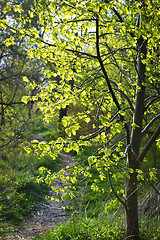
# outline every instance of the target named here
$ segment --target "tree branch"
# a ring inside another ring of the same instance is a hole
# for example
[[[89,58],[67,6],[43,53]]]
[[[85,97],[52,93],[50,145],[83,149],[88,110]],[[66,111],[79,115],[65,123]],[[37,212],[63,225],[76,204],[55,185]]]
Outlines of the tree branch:
[[[126,210],[127,207],[125,203],[126,202],[122,200],[117,194],[114,189],[111,181],[111,178],[110,174],[109,169],[107,169],[109,182],[111,188],[113,193],[118,200],[118,201],[122,203],[122,204],[125,208]]]
[[[121,109],[120,105],[115,95],[109,80],[107,73],[103,64],[103,62],[101,58],[99,46],[99,17],[100,16],[96,15],[96,44],[97,58],[99,61],[102,71],[104,75],[104,77],[106,81],[110,92],[113,100],[118,110],[120,111]],[[123,118],[120,114],[120,116],[123,121]]]
[[[4,103],[0,102],[0,105],[4,105],[9,106],[19,104],[26,104],[22,102],[16,102],[6,103],[2,102]]]
[[[123,91],[119,89],[114,89],[120,92],[123,96],[123,98],[124,96],[127,101],[133,113],[134,109],[134,108],[130,99]]]
[[[128,102],[133,112],[134,110],[132,103],[129,98],[123,91],[118,89],[118,87],[117,83],[108,78],[111,84],[112,82],[113,86],[114,84],[116,88],[117,86],[117,89],[113,89],[119,91],[126,99]],[[91,68],[96,71],[98,74],[104,78],[106,77],[97,69],[93,67]]]
[[[100,110],[103,102],[104,96],[102,96],[101,101],[98,108],[96,115],[97,118],[99,114],[99,112]]]
[[[113,52],[107,43],[106,44],[107,47],[111,53],[113,59],[115,63],[115,64],[120,72],[124,75],[132,82],[134,82],[134,81],[130,76],[130,75],[120,68],[119,64],[117,62],[116,58],[114,57],[114,53]]]
[[[75,53],[86,56],[97,59],[97,56],[87,53],[81,51],[69,49],[67,47],[65,50],[70,52]]]
[[[157,96],[149,102],[145,107],[144,111],[146,111],[149,106],[154,102],[160,98],[160,96]],[[151,95],[151,97],[152,97],[152,96]]]
[[[138,158],[138,162],[142,162],[147,153],[153,144],[160,134],[160,124],[154,133],[145,146],[140,154]]]
[[[16,137],[20,135],[22,131],[18,131],[14,136],[14,137],[5,143],[0,146],[0,148],[2,148],[6,146],[10,143],[16,139]]]
[[[145,170],[142,164],[143,163],[139,161],[139,163],[143,171],[146,176],[147,179],[149,183],[152,187],[158,194],[159,196],[160,194],[160,193],[157,189],[152,183],[150,180],[150,178],[148,174]]]
[[[143,136],[147,133],[149,129],[153,124],[156,120],[160,118],[160,114],[158,115],[151,120],[142,131],[141,135],[142,133],[142,137]]]
[[[104,78],[106,77],[97,69],[93,67],[91,68],[96,71],[98,74]],[[117,82],[115,82],[110,79],[109,78],[110,83],[113,83],[111,84],[115,85],[115,87],[119,88],[117,87],[119,86],[115,83]]]

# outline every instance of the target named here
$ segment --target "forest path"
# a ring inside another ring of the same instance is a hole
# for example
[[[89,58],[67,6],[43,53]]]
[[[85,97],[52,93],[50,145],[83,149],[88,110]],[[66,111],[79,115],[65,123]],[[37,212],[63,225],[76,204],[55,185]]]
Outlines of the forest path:
[[[2,240],[30,240],[39,235],[45,232],[50,229],[52,229],[58,225],[60,223],[66,222],[68,217],[66,213],[62,208],[62,206],[66,206],[67,202],[57,202],[49,200],[47,200],[49,204],[40,204],[41,208],[38,212],[37,212],[27,220],[25,222],[22,226],[18,227],[14,233],[10,233],[7,237],[0,238]],[[73,156],[64,152],[60,152],[61,162],[61,168],[59,169],[65,169],[66,167],[67,166],[75,163],[76,158]],[[54,183],[54,186],[59,188],[64,186],[60,179],[56,179]],[[43,134],[35,134],[34,139],[36,139],[40,141],[45,140],[40,136]],[[60,196],[56,196],[58,195],[51,190],[50,191],[50,196],[55,197],[60,199]],[[67,170],[65,174],[65,175],[69,175],[71,171]]]

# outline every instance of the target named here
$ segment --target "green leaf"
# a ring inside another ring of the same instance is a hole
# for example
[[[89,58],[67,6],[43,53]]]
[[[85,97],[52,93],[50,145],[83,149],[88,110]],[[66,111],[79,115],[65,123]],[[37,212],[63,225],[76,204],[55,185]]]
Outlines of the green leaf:
[[[8,47],[8,46],[13,45],[15,44],[14,39],[14,37],[12,35],[11,37],[6,39],[5,45]]]
[[[138,128],[140,128],[137,124],[133,123],[131,125],[133,129]]]
[[[23,96],[21,100],[23,102],[26,104],[30,101],[31,97],[30,99],[30,96]]]
[[[20,5],[15,5],[14,7],[14,11],[17,12],[21,13],[23,11],[24,12]]]
[[[29,80],[25,75],[23,78],[24,83],[25,82],[29,82]]]

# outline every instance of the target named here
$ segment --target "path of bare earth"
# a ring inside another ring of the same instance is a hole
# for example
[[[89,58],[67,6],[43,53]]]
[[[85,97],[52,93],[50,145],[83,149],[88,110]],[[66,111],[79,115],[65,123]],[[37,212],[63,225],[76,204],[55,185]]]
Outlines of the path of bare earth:
[[[41,204],[41,209],[37,212],[25,222],[23,226],[17,228],[15,232],[14,233],[10,233],[7,237],[0,238],[0,240],[30,240],[42,233],[46,232],[47,230],[52,229],[58,225],[60,223],[67,221],[68,216],[67,216],[65,211],[61,208],[67,204],[64,202],[57,202],[49,200],[47,200],[49,204]],[[68,165],[74,164],[75,160],[75,157],[74,157],[69,154],[62,152],[61,151],[60,155],[62,163],[61,165],[61,169],[65,169]],[[54,184],[55,187],[62,187],[62,183],[60,180],[56,180]],[[42,134],[37,134],[33,137],[36,139],[40,141],[42,141]],[[50,191],[50,196],[57,197],[55,198],[60,198],[57,194],[52,191]],[[71,174],[70,173],[67,169],[66,174],[67,175]]]

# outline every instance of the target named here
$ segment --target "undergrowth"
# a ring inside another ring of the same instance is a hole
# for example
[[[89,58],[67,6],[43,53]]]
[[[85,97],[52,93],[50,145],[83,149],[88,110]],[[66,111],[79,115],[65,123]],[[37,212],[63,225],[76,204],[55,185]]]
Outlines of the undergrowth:
[[[67,222],[63,224],[44,234],[41,234],[34,239],[39,240],[104,240],[125,240],[125,214],[123,206],[119,202],[115,197],[110,189],[110,187],[107,177],[102,182],[101,180],[98,182],[99,175],[96,168],[92,167],[92,173],[93,173],[91,178],[84,181],[79,181],[83,178],[80,175],[77,183],[71,184],[76,188],[74,193],[76,197],[69,201],[69,205],[71,213],[71,217]],[[160,222],[158,216],[156,216],[148,221],[148,215],[144,216],[143,213],[140,218],[140,233],[141,240],[160,240],[159,235],[159,224]],[[97,148],[93,147],[86,147],[82,153],[82,154],[77,156],[77,160],[79,164],[83,159],[85,167],[85,161],[92,153],[96,152]],[[121,192],[121,186],[120,182],[114,182],[114,189],[118,192],[124,194]],[[142,195],[140,193],[140,198],[146,192],[148,191],[147,185],[141,186]],[[91,188],[92,184],[95,180],[99,188],[97,191],[96,191]],[[104,188],[106,190],[104,192],[99,190]]]
[[[37,176],[39,173],[38,169],[42,166],[53,171],[58,170],[60,165],[60,160],[59,156],[55,161],[50,156],[46,155],[39,159],[36,154],[32,153],[28,155],[24,149],[24,148],[30,144],[29,141],[33,136],[35,132],[36,133],[47,131],[49,127],[42,123],[42,116],[38,116],[38,117],[34,119],[34,123],[31,128],[30,123],[28,130],[21,135],[18,143],[12,143],[5,147],[0,153],[0,236],[2,236],[6,233],[11,232],[17,224],[21,224],[27,216],[31,214],[35,211],[39,209],[39,202],[45,201],[45,195],[48,194],[49,189],[48,186],[43,183],[39,184],[37,182]]]
[[[117,225],[117,226],[111,228],[108,224],[108,227],[105,222],[105,219],[101,220],[99,219],[97,220],[96,218],[88,219],[87,221],[79,220],[75,218],[69,220],[67,223],[60,225],[51,231],[49,231],[45,234],[41,236],[34,238],[37,240],[84,240],[106,240],[104,239],[111,240],[122,240],[124,235],[124,230]]]

